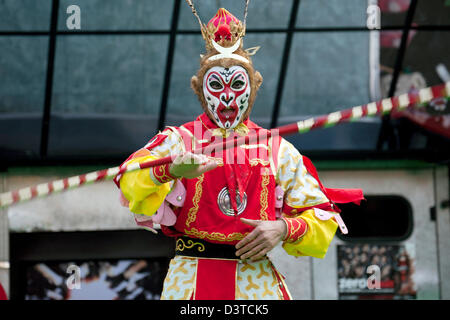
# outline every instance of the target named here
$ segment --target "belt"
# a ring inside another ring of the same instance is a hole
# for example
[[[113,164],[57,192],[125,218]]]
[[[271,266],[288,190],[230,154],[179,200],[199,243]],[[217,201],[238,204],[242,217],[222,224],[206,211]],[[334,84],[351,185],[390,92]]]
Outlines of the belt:
[[[201,239],[185,237],[179,237],[176,241],[176,247],[175,254],[181,256],[185,256],[203,258],[229,259],[236,260],[240,260],[240,258],[235,254],[237,250],[234,245],[224,244],[220,244],[208,242]]]

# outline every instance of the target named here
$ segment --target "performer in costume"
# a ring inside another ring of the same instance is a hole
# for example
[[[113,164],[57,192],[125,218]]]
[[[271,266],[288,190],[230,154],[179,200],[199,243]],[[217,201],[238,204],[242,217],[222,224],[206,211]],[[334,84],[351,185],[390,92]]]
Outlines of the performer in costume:
[[[324,257],[338,227],[345,232],[345,228],[334,202],[360,201],[363,193],[328,189],[323,187],[311,162],[286,140],[278,136],[267,137],[267,130],[248,119],[263,77],[254,68],[250,57],[256,50],[243,50],[244,24],[222,7],[206,26],[202,24],[190,1],[188,1],[200,24],[207,51],[201,58],[199,71],[191,80],[191,86],[205,111],[193,121],[178,127],[168,127],[157,135],[145,146],[131,155],[123,165],[152,160],[171,155],[179,155],[172,164],[127,173],[114,179],[121,191],[122,203],[134,213],[136,223],[145,228],[152,228],[154,223],[160,224],[163,233],[176,238],[176,256],[171,260],[161,299],[292,299],[283,278],[266,255],[281,241],[285,251],[292,256]],[[207,146],[223,139],[232,139],[256,133],[260,138],[238,147],[225,150],[213,150],[206,156],[191,153],[194,149]]]

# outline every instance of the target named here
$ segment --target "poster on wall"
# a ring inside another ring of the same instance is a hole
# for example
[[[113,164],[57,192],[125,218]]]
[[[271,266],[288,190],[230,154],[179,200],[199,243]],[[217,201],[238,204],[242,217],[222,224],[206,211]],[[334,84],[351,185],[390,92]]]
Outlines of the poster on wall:
[[[353,244],[355,245],[338,245],[338,287],[339,299],[416,299],[416,290],[414,280],[414,247],[398,245]]]
[[[32,264],[27,268],[26,275],[25,300],[159,300],[165,275],[167,270],[167,259],[126,259],[122,260],[69,262],[44,262]]]

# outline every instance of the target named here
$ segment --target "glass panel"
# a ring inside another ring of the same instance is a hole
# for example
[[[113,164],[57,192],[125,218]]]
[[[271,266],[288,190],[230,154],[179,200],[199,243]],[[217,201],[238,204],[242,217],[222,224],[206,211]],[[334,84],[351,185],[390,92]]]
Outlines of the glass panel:
[[[178,35],[176,39],[176,47],[174,56],[168,100],[168,104],[166,117],[168,125],[175,125],[171,122],[178,118],[176,123],[180,124],[186,121],[192,121],[197,115],[202,113],[202,108],[196,96],[190,86],[190,80],[192,76],[196,74],[199,67],[200,54],[205,53],[205,45],[201,35]]]
[[[1,76],[0,97],[0,157],[5,160],[10,156],[16,156],[37,154],[40,144],[41,122],[45,91],[47,60],[48,37],[0,37],[0,72]]]
[[[166,59],[166,52],[168,36],[162,35],[149,36],[144,35],[140,36],[58,36],[55,69],[52,112],[75,113],[94,113],[111,114],[115,113],[132,114],[149,114],[159,112]]]
[[[369,102],[369,32],[345,32],[323,33],[302,32],[295,35],[293,39],[288,70],[286,76],[285,85],[280,115],[291,122],[293,118],[308,115],[324,114]]]
[[[0,89],[0,114],[8,113],[41,112],[44,101],[47,61],[47,55],[48,37],[27,37],[0,37],[0,46],[1,50],[0,61],[1,84]]]
[[[419,26],[424,25],[437,25],[435,26],[444,25],[450,26],[450,1],[446,0],[437,0],[433,1],[418,1],[418,2],[413,22]]]
[[[80,36],[62,36],[58,37],[50,130],[49,143],[49,155],[60,155],[106,156],[129,153],[145,145],[155,132],[160,108],[168,41],[168,36],[163,35],[117,36]]]
[[[377,2],[381,12],[381,23],[382,27],[393,26],[399,27],[400,29],[403,28],[411,0],[381,0]],[[416,11],[419,9],[416,7]]]
[[[247,19],[247,28],[252,29],[279,28],[287,28],[292,4],[291,0],[276,1],[264,0],[250,1]],[[245,1],[224,1],[194,0],[193,3],[203,23],[207,24],[210,19],[214,16],[219,8],[224,7],[240,20],[243,21],[244,15]],[[183,1],[181,7],[179,25],[179,30],[199,30],[198,22],[194,16],[189,6]]]
[[[415,73],[422,78],[425,86],[431,86],[450,81],[450,31],[438,31],[434,32],[428,31],[411,31],[412,35],[410,42],[405,53],[403,64],[403,69],[406,75],[407,74]]]
[[[379,32],[380,44],[380,57],[379,55],[380,63],[380,89],[381,97],[384,98],[388,97],[393,75],[398,52],[401,40],[402,34],[402,30],[390,30]]]
[[[439,84],[450,80],[450,31],[423,31],[411,30],[409,36],[408,43],[404,57],[402,69],[397,84],[397,88],[395,95],[405,93],[414,88],[422,88]],[[387,97],[397,53],[402,35],[402,31],[381,31],[380,43],[381,43],[380,53],[381,75],[381,89],[383,97]]]
[[[440,84],[450,80],[450,31],[435,32],[411,30],[401,70],[396,85],[395,96],[415,90]],[[399,142],[403,148],[416,149],[445,150],[445,140],[439,141],[435,137],[432,143],[431,138],[427,137],[427,132],[432,132],[444,136],[448,136],[448,123],[450,117],[445,111],[445,100],[437,99],[426,108],[411,109],[392,115],[398,118],[399,130]],[[383,97],[388,96],[388,91],[391,84],[395,55],[401,34],[396,31],[386,31],[382,33],[381,62],[383,67],[381,78],[381,90]]]
[[[126,1],[120,0],[110,0],[106,1],[98,0],[79,0],[75,3],[71,0],[61,0],[60,5],[58,27],[59,30],[67,30],[66,22],[71,13],[67,14],[67,8],[74,3],[80,7],[81,27],[81,31],[86,30],[169,30],[170,27],[174,1],[153,1],[131,0]]]
[[[45,31],[49,30],[51,10],[51,0],[19,0],[21,1],[13,0],[2,0],[0,6],[1,6],[0,13],[0,31]]]
[[[297,27],[366,27],[367,17],[366,11],[367,9],[367,1],[355,0],[302,0],[300,3],[296,26]]]
[[[251,119],[258,123],[260,125],[265,127],[265,123],[269,124],[271,120],[273,107],[274,105],[279,77],[284,46],[286,37],[285,33],[275,33],[271,34],[247,34],[245,39],[244,48],[258,46],[262,46],[252,58],[253,64],[256,70],[260,72],[263,78],[263,82],[258,92],[251,114]]]

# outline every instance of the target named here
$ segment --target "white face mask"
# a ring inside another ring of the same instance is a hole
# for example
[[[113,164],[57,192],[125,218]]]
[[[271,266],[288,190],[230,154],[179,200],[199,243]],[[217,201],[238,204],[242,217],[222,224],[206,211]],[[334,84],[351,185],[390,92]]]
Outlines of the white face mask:
[[[242,66],[232,66],[228,68],[216,66],[208,70],[204,76],[203,85],[203,89],[204,97],[206,101],[208,109],[213,116],[218,126],[225,129],[231,129],[237,126],[243,120],[242,118],[248,108],[251,89],[248,73]]]

